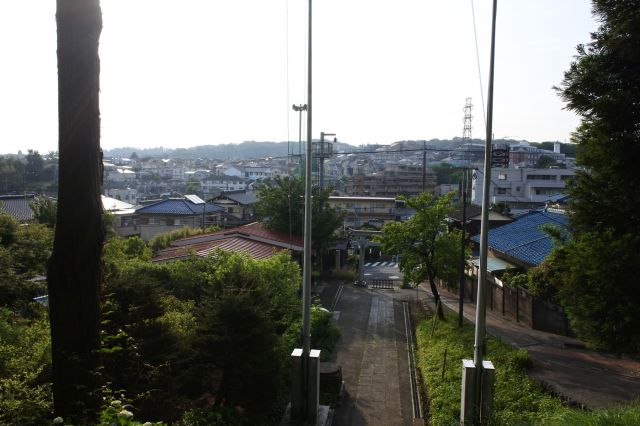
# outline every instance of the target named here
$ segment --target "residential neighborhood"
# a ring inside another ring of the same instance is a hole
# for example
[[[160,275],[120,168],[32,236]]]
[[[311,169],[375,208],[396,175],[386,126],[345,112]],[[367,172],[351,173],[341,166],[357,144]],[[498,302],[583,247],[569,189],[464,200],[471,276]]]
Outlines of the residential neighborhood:
[[[0,69],[0,384],[0,425],[195,426],[513,426],[640,426],[640,198],[640,0],[519,1],[367,3],[366,8],[352,2],[211,2],[66,0],[54,2],[0,2],[4,65]]]

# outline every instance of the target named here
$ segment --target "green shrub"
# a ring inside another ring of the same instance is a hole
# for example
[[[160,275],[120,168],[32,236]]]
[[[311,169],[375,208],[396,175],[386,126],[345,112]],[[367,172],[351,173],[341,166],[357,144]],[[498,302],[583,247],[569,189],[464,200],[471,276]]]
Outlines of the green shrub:
[[[549,394],[536,382],[528,377],[525,370],[533,364],[531,358],[525,349],[516,349],[490,336],[487,341],[487,350],[486,359],[492,361],[496,369],[496,384],[494,398],[494,415],[492,421],[492,425],[631,425],[640,424],[640,403],[635,403],[628,406],[608,410],[586,411],[565,406],[560,399]],[[461,360],[473,358],[474,327],[466,322],[462,329],[457,327],[456,315],[447,311],[446,321],[423,320],[417,327],[418,364],[429,398],[430,424],[434,426],[458,424],[460,415],[461,373]],[[444,365],[445,349],[447,353],[447,361]]]
[[[52,412],[51,373],[51,357],[49,324],[44,313],[36,320],[26,320],[16,316],[8,309],[0,308],[0,424],[42,424],[49,418]]]

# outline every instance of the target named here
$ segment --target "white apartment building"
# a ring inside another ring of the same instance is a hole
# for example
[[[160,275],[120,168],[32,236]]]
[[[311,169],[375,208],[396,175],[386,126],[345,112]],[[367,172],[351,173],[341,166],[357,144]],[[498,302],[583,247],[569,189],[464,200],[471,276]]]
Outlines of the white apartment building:
[[[211,175],[206,178],[202,180],[202,188],[205,193],[214,193],[214,190],[228,191],[245,190],[247,185],[247,180],[243,178],[231,176],[223,175]]]
[[[505,202],[512,208],[533,208],[541,206],[552,195],[563,192],[567,182],[575,176],[575,169],[552,168],[548,169],[524,168],[493,168],[491,172],[490,204]],[[483,170],[474,170],[472,184],[472,204],[482,205],[484,177]]]

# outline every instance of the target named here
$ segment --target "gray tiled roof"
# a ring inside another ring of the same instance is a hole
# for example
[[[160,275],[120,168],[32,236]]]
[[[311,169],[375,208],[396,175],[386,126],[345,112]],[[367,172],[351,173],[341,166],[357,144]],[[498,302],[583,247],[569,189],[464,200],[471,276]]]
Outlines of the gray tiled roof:
[[[10,215],[19,221],[29,221],[34,219],[34,215],[29,203],[34,199],[33,195],[0,195],[0,211],[1,211]]]
[[[218,198],[226,198],[235,202],[242,205],[249,205],[254,204],[258,202],[258,198],[254,191],[248,191],[242,190],[240,191],[227,191],[222,193]]]

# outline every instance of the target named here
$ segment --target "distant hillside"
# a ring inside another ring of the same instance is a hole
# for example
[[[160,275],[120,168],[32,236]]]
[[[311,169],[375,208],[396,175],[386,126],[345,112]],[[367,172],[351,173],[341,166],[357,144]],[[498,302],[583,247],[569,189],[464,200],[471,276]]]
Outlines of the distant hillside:
[[[269,157],[283,157],[287,155],[287,142],[265,142],[248,141],[238,144],[204,145],[187,148],[169,149],[160,147],[144,149],[138,149],[130,147],[118,148],[105,151],[105,157],[129,157],[135,152],[140,158],[147,157],[169,157],[177,159],[194,159],[203,158],[223,160],[245,160]],[[388,145],[362,145],[358,147],[340,142],[334,143],[334,152],[346,152],[369,151],[385,147],[392,149],[419,149],[425,146],[432,149],[448,149],[460,147],[463,143],[462,138],[457,137],[449,140],[433,139],[424,142],[420,140],[412,140],[398,141]],[[576,146],[572,144],[561,144],[561,152],[574,158]],[[553,150],[553,142],[532,142],[530,145]],[[291,142],[289,149],[293,150],[294,155],[298,153],[298,142]],[[509,139],[497,139],[493,142],[517,143],[517,141]],[[473,144],[484,144],[482,139],[472,139]],[[303,143],[303,153],[305,148]]]
[[[248,141],[238,144],[205,145],[187,148],[167,149],[162,147],[145,149],[138,149],[130,147],[117,148],[105,151],[105,157],[129,157],[135,152],[140,158],[145,157],[161,157],[166,156],[178,159],[193,159],[204,158],[226,160],[244,160],[257,158],[287,156],[288,147],[286,142],[262,142]],[[334,149],[341,152],[351,152],[357,149],[353,146],[345,143],[338,142],[334,144]],[[289,147],[296,155],[298,152],[298,142],[292,142]],[[304,143],[301,149],[305,150]]]

